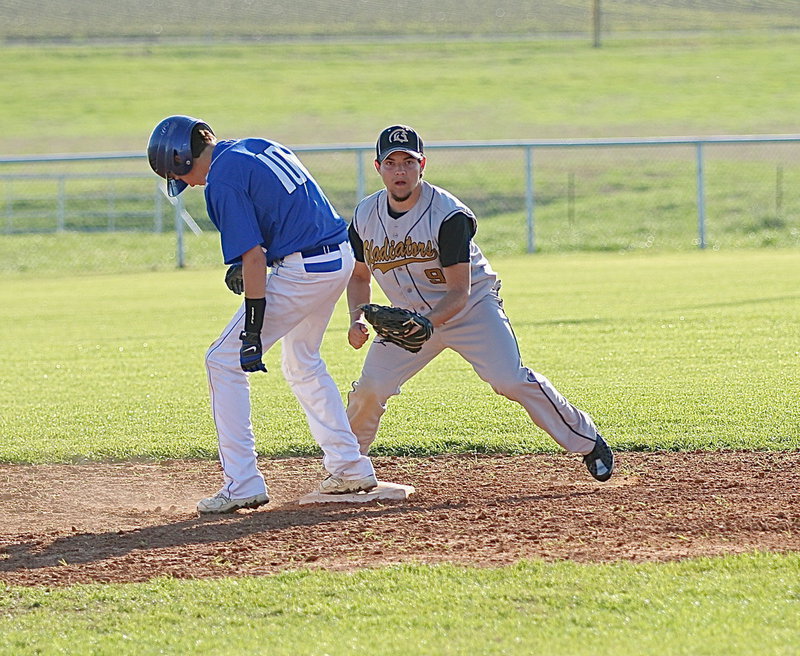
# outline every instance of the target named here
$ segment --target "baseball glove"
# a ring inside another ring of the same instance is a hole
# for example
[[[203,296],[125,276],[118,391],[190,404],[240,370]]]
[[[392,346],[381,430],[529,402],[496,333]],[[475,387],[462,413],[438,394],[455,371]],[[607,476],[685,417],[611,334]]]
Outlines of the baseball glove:
[[[433,333],[433,326],[427,318],[413,311],[397,307],[385,306],[374,304],[365,304],[358,307],[364,312],[365,318],[374,328],[378,336],[412,353],[418,352]]]

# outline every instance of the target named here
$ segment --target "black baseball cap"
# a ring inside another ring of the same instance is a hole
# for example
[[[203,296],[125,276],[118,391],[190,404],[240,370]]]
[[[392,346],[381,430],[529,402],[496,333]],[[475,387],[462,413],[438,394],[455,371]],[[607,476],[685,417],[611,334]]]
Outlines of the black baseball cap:
[[[394,125],[386,128],[381,132],[376,145],[377,161],[382,162],[389,154],[399,151],[407,152],[417,159],[423,159],[423,141],[415,131],[411,127],[403,125]]]

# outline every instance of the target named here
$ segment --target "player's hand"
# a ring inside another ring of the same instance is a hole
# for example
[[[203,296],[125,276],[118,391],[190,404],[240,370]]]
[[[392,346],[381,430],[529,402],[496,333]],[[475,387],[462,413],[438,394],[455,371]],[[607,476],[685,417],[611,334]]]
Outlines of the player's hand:
[[[242,294],[244,290],[243,275],[243,264],[233,264],[228,269],[225,276],[225,283],[232,292],[238,295]]]
[[[259,333],[242,331],[240,337],[242,344],[240,348],[240,362],[242,370],[246,372],[254,372],[259,371],[268,372],[262,361],[263,352]]]
[[[361,319],[356,319],[351,325],[348,332],[348,340],[351,346],[355,349],[360,349],[368,340],[369,332],[365,321]]]

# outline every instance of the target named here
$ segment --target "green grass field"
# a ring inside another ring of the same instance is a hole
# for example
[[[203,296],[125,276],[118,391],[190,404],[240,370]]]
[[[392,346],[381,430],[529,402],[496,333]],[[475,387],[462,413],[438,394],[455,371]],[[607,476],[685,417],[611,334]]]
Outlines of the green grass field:
[[[0,597],[1,654],[256,654],[290,656],[352,653],[388,656],[425,655],[553,654],[566,656],[667,654],[788,656],[795,654],[800,622],[797,576],[799,557],[756,554],[722,560],[703,559],[662,565],[620,563],[596,565],[524,563],[501,569],[405,566],[351,573],[293,573],[258,579],[182,582],[161,579],[145,584],[118,586],[93,585],[53,590],[13,590]]]
[[[386,125],[399,120],[417,126],[429,141],[797,132],[800,75],[793,59],[800,37],[787,33],[687,35],[610,42],[598,51],[584,40],[309,43],[11,47],[0,50],[4,95],[0,152],[29,153],[141,150],[157,119],[183,111],[205,117],[223,137],[260,133],[291,144],[369,142]],[[800,449],[797,327],[800,323],[797,169],[787,166],[783,217],[775,211],[775,165],[769,158],[723,156],[712,168],[711,249],[703,253],[682,244],[692,232],[690,173],[648,169],[648,186],[633,185],[629,173],[641,163],[598,176],[589,161],[567,166],[541,181],[547,202],[540,209],[542,255],[526,256],[519,215],[495,214],[479,233],[504,281],[503,294],[527,363],[548,376],[569,398],[592,413],[613,445],[620,450]],[[0,654],[465,654],[795,654],[799,629],[798,555],[752,555],[661,564],[526,563],[499,569],[408,566],[348,573],[302,571],[270,577],[207,581],[154,580],[149,584],[32,589],[0,585]],[[201,356],[239,303],[224,287],[215,236],[187,237],[189,268],[175,271],[172,235],[76,234],[0,237],[0,299],[4,332],[0,347],[0,460],[11,464],[217,456]],[[495,395],[456,356],[446,355],[408,384],[385,418],[375,453],[422,456],[445,452],[544,452],[556,448],[513,404]],[[280,375],[276,351],[266,356],[270,373],[254,380],[258,449],[266,456],[318,454],[296,403]],[[484,184],[486,208],[515,192],[508,172],[431,159],[432,171],[444,185]],[[346,347],[343,304],[324,343],[324,356],[344,395],[364,356]],[[575,225],[566,224],[565,182],[571,169],[586,173],[601,205],[581,212],[579,184]],[[755,180],[765,181],[756,205],[741,193]],[[632,203],[648,220],[634,223],[620,208]],[[335,172],[320,167],[325,184],[339,185]],[[752,27],[763,27],[769,15],[755,12]],[[674,2],[661,16],[682,11]]]
[[[326,654],[378,645],[384,654],[519,654],[542,653],[789,654],[795,649],[798,624],[797,556],[757,555],[689,561],[665,565],[530,563],[492,570],[416,566],[364,571],[354,574],[301,572],[267,578],[195,582],[160,580],[147,584],[116,586],[79,585],[57,591],[0,586],[0,653],[223,653]],[[527,362],[546,375],[573,401],[589,410],[617,449],[800,449],[796,327],[800,319],[800,258],[795,250],[762,250],[661,255],[582,254],[497,258],[494,263],[505,281],[504,296]],[[7,322],[0,353],[4,374],[0,387],[1,427],[0,460],[14,463],[153,458],[216,457],[216,443],[208,412],[202,355],[239,301],[222,286],[221,269],[106,275],[10,275],[0,281],[0,299]],[[445,452],[545,452],[556,448],[512,403],[494,395],[456,356],[444,355],[405,387],[404,394],[392,400],[375,453],[420,456]],[[266,456],[318,454],[297,405],[280,376],[277,351],[266,356],[270,373],[254,380],[258,449]],[[344,345],[345,314],[340,306],[323,347],[331,371],[343,392],[357,375],[362,355]]]
[[[503,294],[527,363],[549,377],[575,404],[587,408],[618,447],[637,450],[742,448],[793,449],[800,447],[796,329],[800,319],[800,258],[795,250],[742,250],[730,252],[695,252],[660,256],[593,254],[507,257],[494,261],[504,281]],[[15,462],[142,457],[216,457],[216,440],[208,409],[203,353],[225,324],[240,300],[223,286],[224,267],[212,269],[87,276],[11,276],[0,282],[0,300],[7,323],[0,353],[4,374],[0,387],[0,403],[15,410],[1,417],[0,460]],[[431,454],[443,451],[537,451],[557,448],[547,436],[532,429],[520,408],[491,393],[459,357],[444,356],[412,380],[392,403],[376,453]],[[271,374],[253,379],[260,451],[266,455],[317,454],[302,414],[281,375],[277,349],[266,357]],[[331,371],[343,392],[357,378],[363,354],[346,347],[346,310],[342,299],[323,346]],[[471,412],[454,412],[452,399],[456,399]],[[407,425],[408,416],[416,417],[411,431]]]

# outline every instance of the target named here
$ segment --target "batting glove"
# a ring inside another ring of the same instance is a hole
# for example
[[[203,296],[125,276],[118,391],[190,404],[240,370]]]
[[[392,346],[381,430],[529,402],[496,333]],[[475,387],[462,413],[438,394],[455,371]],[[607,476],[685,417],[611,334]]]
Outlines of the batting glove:
[[[268,372],[262,361],[263,352],[259,333],[253,332],[242,331],[240,335],[242,345],[240,349],[240,362],[242,370],[246,372],[254,372],[259,371]]]
[[[243,275],[243,268],[242,264],[233,264],[228,269],[225,276],[225,283],[232,292],[238,295],[242,294],[244,290]]]

